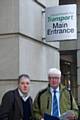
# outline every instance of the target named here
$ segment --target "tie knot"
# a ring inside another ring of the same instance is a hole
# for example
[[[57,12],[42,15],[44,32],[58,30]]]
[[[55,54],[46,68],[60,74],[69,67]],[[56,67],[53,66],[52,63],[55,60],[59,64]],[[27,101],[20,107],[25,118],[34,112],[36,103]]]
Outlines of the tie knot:
[[[56,93],[57,92],[54,88],[53,92]]]

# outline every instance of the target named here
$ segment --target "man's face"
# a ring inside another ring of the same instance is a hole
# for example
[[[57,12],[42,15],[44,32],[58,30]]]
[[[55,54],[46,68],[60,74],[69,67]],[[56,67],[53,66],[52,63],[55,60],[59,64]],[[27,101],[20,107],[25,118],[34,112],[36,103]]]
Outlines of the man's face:
[[[18,84],[18,87],[23,94],[27,94],[29,92],[30,84],[30,80],[27,78],[23,78],[23,80],[22,78]]]
[[[60,77],[52,75],[49,75],[48,78],[50,86],[51,87],[54,89],[55,89],[59,86],[60,82]]]

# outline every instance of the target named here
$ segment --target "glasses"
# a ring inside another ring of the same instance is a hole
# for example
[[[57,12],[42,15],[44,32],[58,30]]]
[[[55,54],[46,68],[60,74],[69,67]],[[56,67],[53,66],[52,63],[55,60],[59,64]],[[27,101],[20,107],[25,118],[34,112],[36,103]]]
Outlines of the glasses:
[[[55,77],[49,76],[48,79],[60,79],[60,77]]]

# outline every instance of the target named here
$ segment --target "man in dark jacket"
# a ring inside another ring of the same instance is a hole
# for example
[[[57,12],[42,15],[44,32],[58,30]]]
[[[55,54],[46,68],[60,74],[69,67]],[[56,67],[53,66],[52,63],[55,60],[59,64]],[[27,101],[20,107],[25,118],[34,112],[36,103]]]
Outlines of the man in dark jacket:
[[[27,74],[23,74],[19,76],[18,81],[18,88],[14,90],[9,91],[6,93],[4,95],[2,99],[0,110],[0,120],[31,120],[33,119],[32,106],[32,99],[29,95],[28,92],[29,94],[30,82],[30,78]]]

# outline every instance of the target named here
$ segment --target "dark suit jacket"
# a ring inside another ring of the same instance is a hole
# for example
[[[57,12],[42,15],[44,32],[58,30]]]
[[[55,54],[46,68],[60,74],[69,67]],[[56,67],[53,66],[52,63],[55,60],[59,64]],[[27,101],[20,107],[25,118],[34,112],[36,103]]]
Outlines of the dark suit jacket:
[[[2,101],[0,109],[0,120],[23,120],[23,109],[22,102],[20,96],[18,92],[18,89],[14,89],[16,90],[10,91],[6,93],[5,94],[2,99]],[[31,114],[30,112],[31,116],[30,114],[30,120],[34,119],[33,118],[32,113],[32,98],[30,97],[28,98],[30,102],[29,101],[30,110]]]

